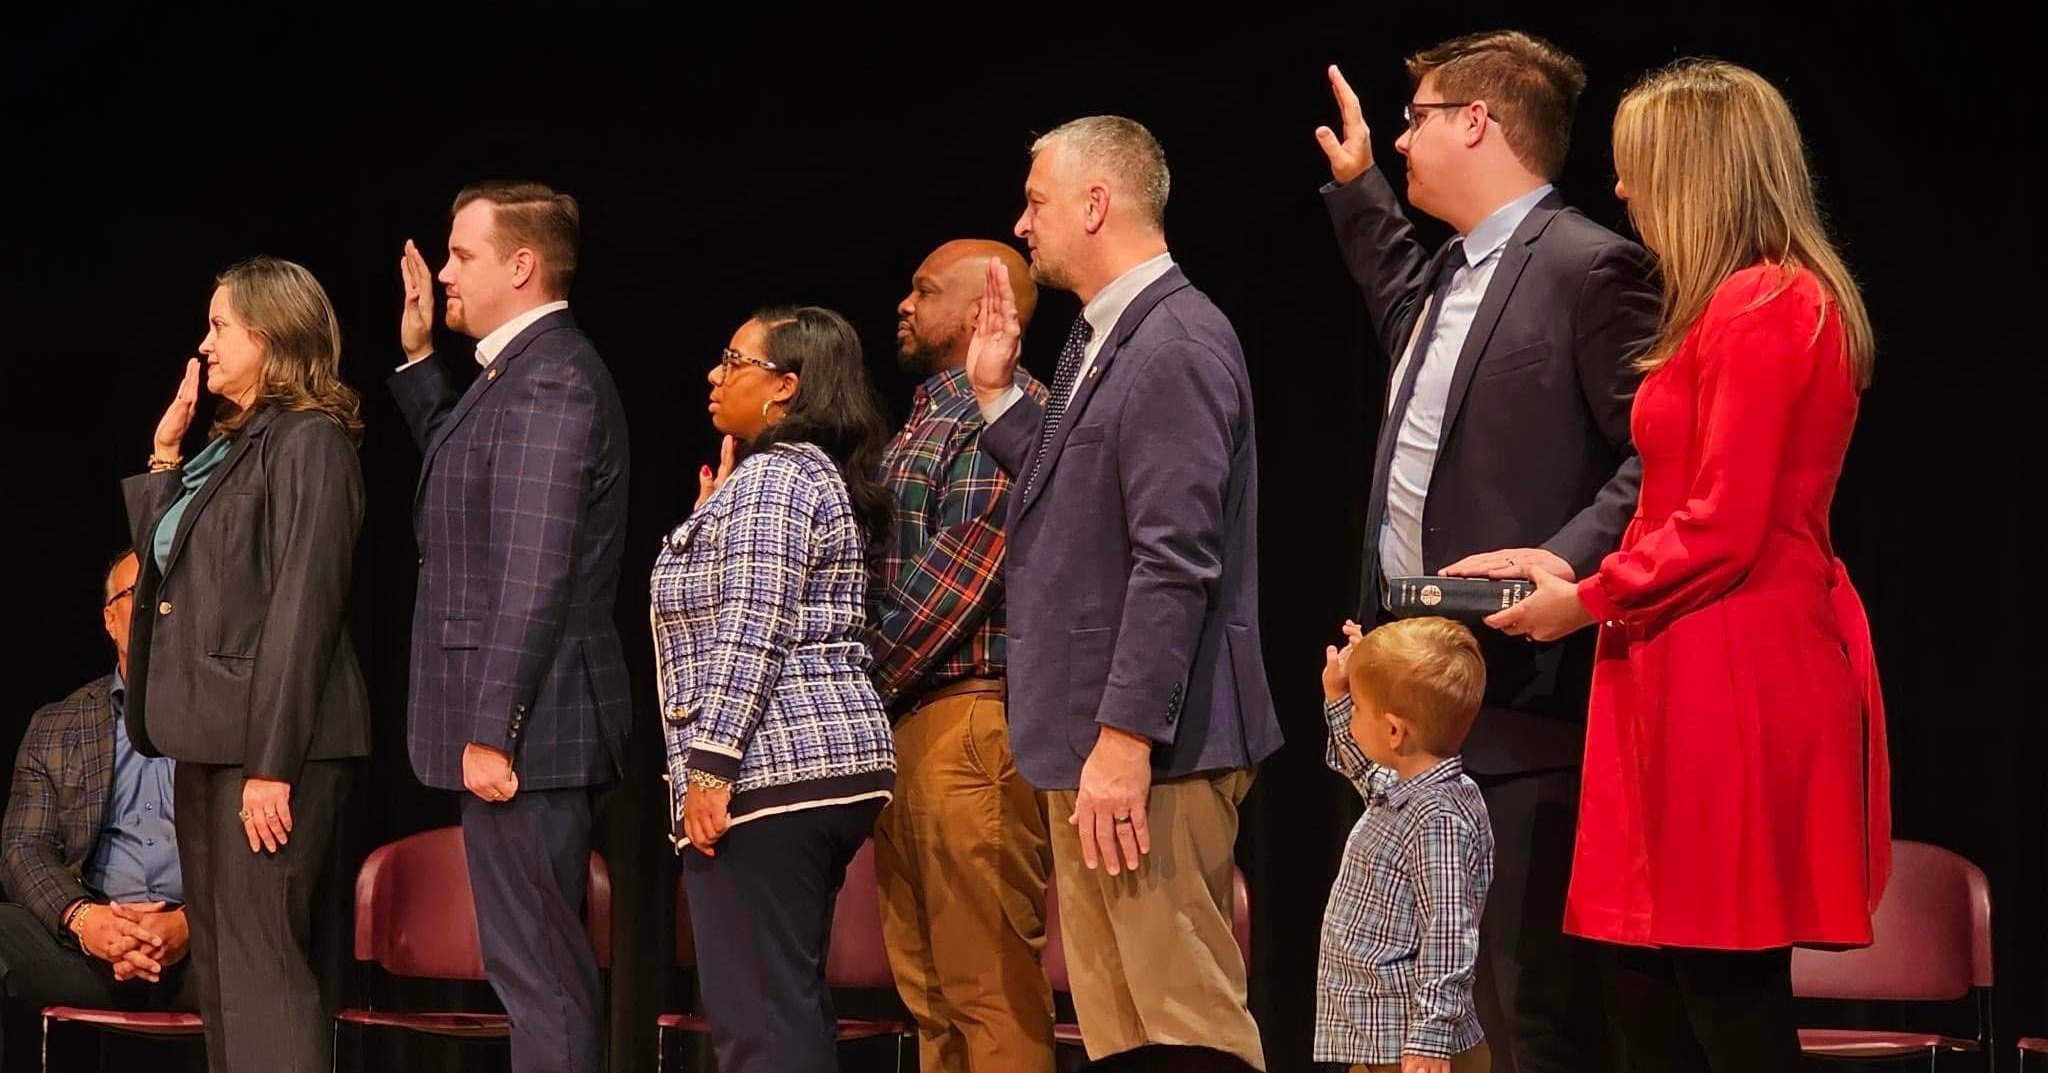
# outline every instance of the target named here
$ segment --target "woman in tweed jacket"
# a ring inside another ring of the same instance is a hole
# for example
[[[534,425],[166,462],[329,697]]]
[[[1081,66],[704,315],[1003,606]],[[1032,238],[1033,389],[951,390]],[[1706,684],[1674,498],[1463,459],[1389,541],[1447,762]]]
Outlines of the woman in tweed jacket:
[[[894,784],[892,726],[869,679],[865,631],[866,550],[889,520],[887,493],[874,479],[886,433],[854,330],[835,312],[810,307],[762,311],[740,328],[709,377],[711,421],[725,436],[721,468],[702,471],[697,509],[668,536],[653,568],[651,596],[675,830],[699,957],[702,991],[720,1069],[729,1072],[835,1070],[835,1018],[823,974],[834,895]]]

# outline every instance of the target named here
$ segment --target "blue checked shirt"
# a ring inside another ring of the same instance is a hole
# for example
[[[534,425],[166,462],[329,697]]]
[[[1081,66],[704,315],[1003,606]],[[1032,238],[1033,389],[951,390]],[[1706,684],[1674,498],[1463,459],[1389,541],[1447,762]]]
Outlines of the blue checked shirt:
[[[663,710],[674,839],[684,846],[681,817],[690,769],[733,781],[728,813],[734,824],[768,815],[890,796],[894,782],[893,729],[869,677],[865,602],[867,574],[862,535],[842,478],[831,458],[812,444],[780,444],[746,458],[706,503],[668,536],[651,576],[651,614]]]
[[[1365,811],[1352,830],[1326,910],[1321,940],[1314,1054],[1317,1062],[1398,1063],[1403,1054],[1446,1058],[1468,1050],[1484,1040],[1472,998],[1479,923],[1492,873],[1493,838],[1483,799],[1455,756],[1404,781],[1367,759],[1350,736],[1351,702],[1346,698],[1324,705],[1330,733],[1326,762],[1353,782],[1366,801]]]

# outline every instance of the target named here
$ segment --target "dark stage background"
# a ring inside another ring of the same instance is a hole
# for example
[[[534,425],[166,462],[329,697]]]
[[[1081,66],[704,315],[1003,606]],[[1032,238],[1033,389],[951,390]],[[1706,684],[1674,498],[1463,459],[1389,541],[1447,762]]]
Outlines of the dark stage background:
[[[1953,847],[1990,873],[1997,904],[2000,1038],[2048,1033],[2048,803],[2042,714],[2021,665],[2035,654],[2033,541],[2018,521],[2039,494],[2043,368],[2020,334],[2040,276],[2018,274],[2019,251],[2038,244],[2000,140],[2032,141],[2038,107],[1987,80],[2011,64],[1984,54],[1997,27],[1953,8],[1671,13],[1423,5],[1318,15],[1172,14],[1175,31],[1207,31],[1186,45],[1046,8],[1006,31],[986,11],[948,10],[943,35],[886,22],[779,20],[714,31],[697,19],[631,19],[578,8],[478,34],[441,15],[262,22],[46,14],[6,35],[5,78],[13,449],[4,473],[12,640],[0,686],[0,748],[10,750],[33,709],[109,668],[95,608],[103,557],[122,537],[117,479],[141,467],[153,426],[198,338],[214,272],[259,251],[302,261],[326,284],[343,318],[346,376],[365,393],[370,507],[359,551],[354,633],[377,708],[377,739],[343,837],[326,970],[356,999],[365,985],[345,952],[347,879],[372,845],[455,818],[453,798],[419,788],[404,757],[404,677],[415,566],[409,507],[418,458],[381,383],[396,362],[397,253],[414,236],[439,267],[450,198],[467,179],[519,175],[552,181],[583,201],[586,238],[573,305],[615,372],[629,411],[636,467],[619,621],[640,688],[632,766],[599,820],[617,891],[612,1068],[653,1069],[653,1016],[685,1000],[686,981],[667,970],[674,871],[663,829],[644,581],[659,535],[684,515],[715,439],[703,413],[703,374],[732,330],[757,304],[794,299],[837,307],[860,327],[882,387],[899,413],[909,393],[890,362],[894,306],[922,254],[947,237],[1005,235],[1018,210],[1031,136],[1075,115],[1117,111],[1151,125],[1175,169],[1168,233],[1179,261],[1237,323],[1258,395],[1264,498],[1264,619],[1268,661],[1289,736],[1248,803],[1239,854],[1254,896],[1253,999],[1276,1071],[1307,1068],[1319,914],[1357,801],[1323,766],[1314,674],[1355,592],[1362,495],[1385,370],[1315,192],[1328,173],[1310,132],[1335,118],[1321,67],[1339,61],[1364,93],[1381,161],[1396,172],[1402,55],[1450,34],[1509,24],[1548,35],[1583,59],[1592,75],[1563,192],[1596,219],[1621,226],[1606,143],[1613,101],[1641,71],[1681,55],[1714,54],[1757,67],[1785,90],[1802,118],[1835,228],[1866,287],[1882,350],[1835,511],[1837,541],[1870,606],[1891,705],[1897,834]],[[371,1050],[369,1069],[490,1068],[504,1059],[431,1046]],[[1047,300],[1026,359],[1045,378],[1074,299]],[[489,1003],[481,988],[415,987],[395,997]]]

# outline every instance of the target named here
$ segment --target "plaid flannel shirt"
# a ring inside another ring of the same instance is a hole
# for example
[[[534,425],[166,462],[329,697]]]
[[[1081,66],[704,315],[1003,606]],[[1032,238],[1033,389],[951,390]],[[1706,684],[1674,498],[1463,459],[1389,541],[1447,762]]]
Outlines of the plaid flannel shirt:
[[[674,835],[682,846],[680,818],[690,769],[734,780],[728,811],[732,822],[800,809],[890,796],[895,768],[892,729],[868,676],[864,604],[867,573],[859,524],[836,464],[812,444],[782,444],[747,457],[708,501],[670,535],[656,559],[651,579],[651,612],[665,733]]]
[[[1365,799],[1366,809],[1349,836],[1323,924],[1318,979],[1314,1059],[1322,1062],[1397,1063],[1403,1054],[1449,1058],[1483,1041],[1472,994],[1478,946],[1478,927],[1492,873],[1493,838],[1483,799],[1454,756],[1408,779],[1397,780],[1394,771],[1371,763],[1350,737],[1351,701],[1344,699],[1324,705],[1330,735],[1326,758],[1331,767],[1351,780]]]
[[[1006,671],[1001,579],[1010,478],[978,444],[984,421],[964,369],[956,368],[930,376],[917,390],[908,421],[889,446],[880,476],[894,498],[893,539],[885,550],[873,595],[874,680],[885,703],[893,708],[929,690],[964,678],[1000,678]],[[1020,370],[1019,387],[1042,403],[1046,389]]]

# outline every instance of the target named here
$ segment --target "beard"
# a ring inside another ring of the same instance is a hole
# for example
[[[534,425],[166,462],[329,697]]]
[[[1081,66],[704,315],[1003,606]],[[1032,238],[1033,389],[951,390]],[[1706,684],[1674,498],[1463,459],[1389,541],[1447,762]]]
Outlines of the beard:
[[[1074,290],[1069,275],[1061,266],[1035,254],[1030,264],[1030,274],[1032,281],[1041,288],[1069,291]]]
[[[971,330],[969,325],[956,325],[952,331],[936,338],[921,333],[914,327],[909,335],[899,343],[897,356],[899,368],[904,372],[921,380],[939,372],[949,354],[957,350],[964,354],[966,341]]]

